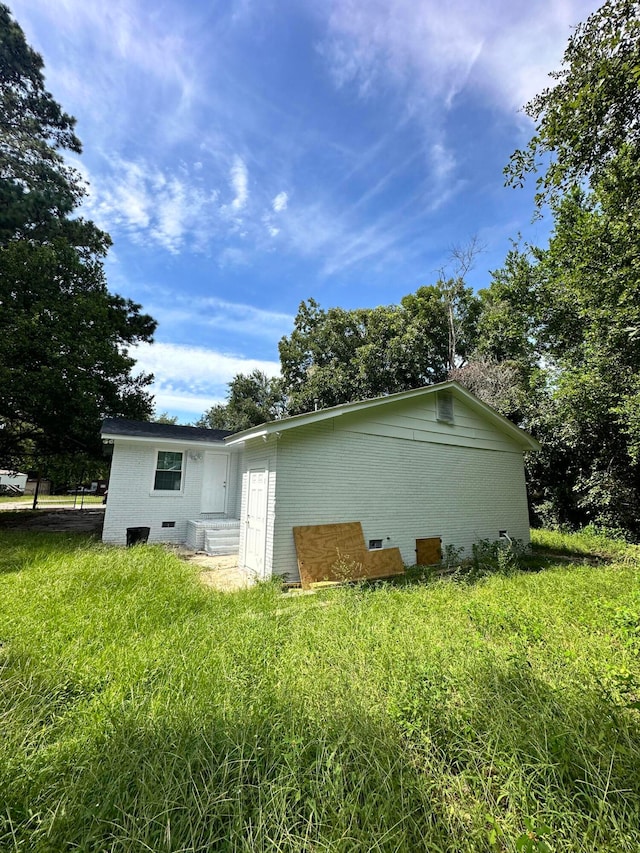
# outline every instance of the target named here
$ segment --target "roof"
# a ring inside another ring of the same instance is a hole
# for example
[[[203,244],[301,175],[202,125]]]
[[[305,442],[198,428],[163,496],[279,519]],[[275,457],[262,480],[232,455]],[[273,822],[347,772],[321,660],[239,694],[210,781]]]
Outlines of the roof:
[[[455,381],[448,381],[372,399],[347,403],[313,412],[306,413],[266,423],[234,434],[224,442],[227,446],[258,437],[267,436],[348,414],[397,402],[430,395],[439,391],[448,390],[493,424],[497,428],[511,437],[527,450],[538,450],[542,447],[537,440],[486,404]]]
[[[103,421],[101,431],[103,438],[119,437],[168,440],[176,440],[192,442],[223,442],[225,438],[233,434],[231,431],[179,425],[139,421],[120,418],[108,418]]]

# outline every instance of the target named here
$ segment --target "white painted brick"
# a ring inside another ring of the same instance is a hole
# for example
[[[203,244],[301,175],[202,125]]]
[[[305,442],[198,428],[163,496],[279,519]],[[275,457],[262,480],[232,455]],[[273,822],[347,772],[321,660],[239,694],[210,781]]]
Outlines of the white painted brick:
[[[498,530],[507,529],[510,536],[526,542],[530,539],[522,452],[514,443],[511,450],[491,450],[364,434],[334,429],[333,421],[282,434],[278,447],[277,519],[274,534],[273,572],[296,580],[298,573],[292,530],[293,526],[354,521],[362,522],[365,540],[382,539],[385,547],[399,546],[405,564],[415,563],[415,539],[440,535],[444,547],[448,544],[467,549],[478,539],[498,539]]]
[[[189,459],[189,452],[193,447],[185,447],[121,440],[115,440],[114,445],[102,541],[122,545],[126,543],[126,531],[128,527],[150,526],[149,542],[185,543],[187,536],[187,521],[216,517],[210,514],[201,514],[200,509],[204,464],[202,459]],[[182,493],[152,494],[157,449],[175,450],[184,452],[183,465],[184,488]],[[235,514],[239,499],[237,476],[230,476],[228,483],[227,505]],[[230,459],[230,471],[237,470],[238,463],[235,452]],[[162,521],[175,521],[175,527],[163,528]],[[205,452],[207,444],[197,448],[198,452]]]

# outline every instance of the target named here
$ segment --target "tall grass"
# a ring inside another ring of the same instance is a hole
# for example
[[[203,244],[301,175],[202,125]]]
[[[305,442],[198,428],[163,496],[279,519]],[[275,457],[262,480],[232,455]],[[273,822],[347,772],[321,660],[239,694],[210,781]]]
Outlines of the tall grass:
[[[339,589],[309,597],[283,597],[273,583],[230,595],[201,588],[192,568],[157,546],[112,549],[81,538],[1,533],[0,563],[0,850],[107,851],[502,851],[520,849],[564,851],[637,851],[640,847],[640,666],[640,591],[635,560],[603,566],[563,566],[485,579],[475,585],[440,582],[412,586]]]
[[[631,560],[640,560],[640,546],[632,545],[625,541],[622,535],[607,535],[594,526],[588,526],[577,532],[570,533],[560,530],[540,529],[531,531],[532,545],[534,549],[551,551],[557,554],[579,556],[613,558]]]

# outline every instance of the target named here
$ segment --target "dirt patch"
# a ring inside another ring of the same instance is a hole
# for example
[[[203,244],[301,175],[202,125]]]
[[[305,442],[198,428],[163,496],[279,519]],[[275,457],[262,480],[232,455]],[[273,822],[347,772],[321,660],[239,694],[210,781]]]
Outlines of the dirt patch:
[[[236,566],[235,568],[207,570],[200,572],[199,576],[202,583],[217,590],[227,592],[234,592],[242,589],[246,589],[251,585],[243,573]]]
[[[101,535],[104,521],[104,509],[99,507],[94,509],[24,510],[13,512],[4,512],[0,514],[0,529],[14,529],[52,533],[87,533]]]
[[[194,552],[182,546],[171,546],[172,550],[184,560],[196,566],[199,570],[199,579],[204,585],[221,591],[232,592],[248,588],[251,584],[244,572],[238,568],[238,555],[213,556],[200,552]]]

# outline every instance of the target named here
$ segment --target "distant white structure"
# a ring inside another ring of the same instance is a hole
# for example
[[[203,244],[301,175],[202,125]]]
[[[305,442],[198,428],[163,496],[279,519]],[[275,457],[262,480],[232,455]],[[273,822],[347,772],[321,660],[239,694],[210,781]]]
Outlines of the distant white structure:
[[[27,480],[27,474],[8,470],[0,470],[0,494],[8,492],[13,493],[24,493]]]

